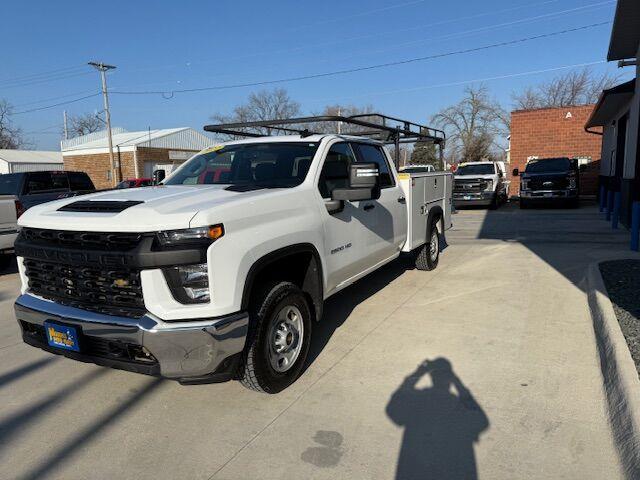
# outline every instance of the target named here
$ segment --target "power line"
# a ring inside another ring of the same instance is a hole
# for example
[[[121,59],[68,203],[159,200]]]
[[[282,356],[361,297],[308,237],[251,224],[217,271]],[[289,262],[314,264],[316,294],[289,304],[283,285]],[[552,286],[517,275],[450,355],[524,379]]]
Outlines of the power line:
[[[333,40],[329,42],[318,43],[311,45],[307,44],[297,47],[285,49],[266,51],[234,56],[232,60],[241,60],[249,58],[262,57],[273,54],[277,55],[285,53],[308,50],[310,48],[329,46],[339,44],[356,40],[360,40],[394,34],[398,34],[410,31],[427,29],[432,27],[461,22],[467,20],[475,19],[487,16],[500,14],[527,8],[539,7],[545,5],[558,2],[561,0],[546,0],[536,3],[534,3],[485,12],[461,17],[451,18],[427,24],[423,24],[401,29],[391,30],[369,34],[349,37],[339,40]],[[189,66],[196,64],[200,64],[219,63],[216,61],[208,61],[193,61],[176,64],[155,65],[151,67],[143,67],[128,71],[151,71],[185,66],[186,63]]]
[[[52,82],[81,76],[85,76],[93,73],[89,71],[85,71],[83,72],[71,73],[52,76],[45,78],[38,79],[30,81],[19,82],[15,82],[11,84],[4,85],[0,85],[3,90],[18,88]]]
[[[327,60],[315,60],[311,62],[298,63],[297,66],[311,64],[316,65],[330,61],[338,61],[351,60],[359,57],[363,55],[369,55],[383,53],[407,46],[427,42],[431,42],[465,37],[479,33],[505,27],[533,22],[579,12],[588,9],[602,7],[614,3],[616,0],[609,0],[566,10],[557,11],[525,18],[521,18],[517,20],[495,24],[467,30],[460,31],[438,36],[400,43],[395,43],[389,48],[374,50],[360,51],[348,56],[334,57]],[[338,41],[327,42],[315,46],[333,45],[363,38],[371,37],[373,35],[364,35],[366,36],[354,37]],[[175,84],[175,81],[169,82],[148,82],[121,88],[125,89],[137,86],[146,86]],[[294,51],[308,48],[308,45],[278,52]],[[234,76],[233,72],[228,74],[216,75],[216,78]],[[270,52],[262,52],[264,53],[251,54],[247,56],[263,56]],[[280,68],[269,68],[265,71],[278,70]],[[254,74],[247,73],[242,76],[254,76]],[[235,60],[243,57],[234,57]],[[265,69],[260,69],[263,74]],[[557,0],[550,0],[553,2],[559,1]],[[548,1],[541,3],[551,3]],[[423,25],[418,28],[424,28]]]
[[[55,74],[67,73],[70,71],[76,71],[87,68],[83,65],[77,65],[75,66],[65,67],[43,72],[30,74],[21,76],[0,79],[0,84],[8,83],[12,83],[18,81],[27,80],[42,77],[44,77]]]
[[[85,95],[96,90],[84,90],[86,91],[77,92],[48,98],[29,102],[16,105],[14,105],[14,108],[20,108],[41,103],[44,103],[65,98],[75,97],[79,95]]]
[[[36,108],[15,112],[11,114],[13,116],[18,115],[44,110],[61,106],[78,102],[83,100],[101,95],[101,92],[100,92],[85,96],[68,101]]]
[[[584,30],[610,24],[611,20],[548,33],[471,48],[396,61],[328,72],[277,79],[254,82],[232,84],[186,89],[179,89],[167,91],[112,91],[111,94],[132,95],[161,95],[166,99],[172,98],[175,94],[232,89],[239,88],[261,86],[329,77],[402,65],[469,53],[518,44],[526,42]]]
[[[327,99],[311,99],[310,102],[316,102],[320,103],[330,101],[342,101],[373,96],[412,92],[429,89],[440,88],[492,81],[519,77],[552,72],[567,69],[574,68],[587,67],[602,64],[606,64],[607,60],[599,60],[597,61],[573,64],[515,73],[499,75],[488,77],[437,84],[425,85],[407,88],[375,92],[371,92],[360,95]]]

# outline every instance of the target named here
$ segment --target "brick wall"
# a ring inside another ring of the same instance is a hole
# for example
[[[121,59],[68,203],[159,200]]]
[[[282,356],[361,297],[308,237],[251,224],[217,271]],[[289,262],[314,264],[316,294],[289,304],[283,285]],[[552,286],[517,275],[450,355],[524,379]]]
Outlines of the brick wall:
[[[113,187],[113,183],[109,180],[108,173],[110,170],[110,162],[108,153],[95,154],[64,156],[64,169],[70,171],[81,171],[85,172],[89,175],[97,189],[105,189]],[[139,147],[136,156],[138,161],[139,175],[143,178],[145,171],[144,166],[145,162],[165,162],[170,163],[169,156],[169,150],[156,148]],[[131,179],[136,177],[133,152],[121,152],[119,157],[117,151],[114,151],[114,156],[116,160],[120,158],[120,179]],[[197,151],[190,151],[184,150],[192,154]],[[181,163],[181,160],[175,163]]]
[[[108,153],[102,154],[77,155],[69,156],[64,156],[64,169],[70,171],[79,171],[86,172],[90,177],[97,189],[105,189],[113,187],[113,183],[109,179],[108,173],[110,170],[110,158]],[[131,178],[135,177],[133,166],[133,152],[121,152],[119,158],[117,152],[114,152],[114,159],[120,158],[121,169],[123,178]]]
[[[517,168],[522,172],[529,157],[536,156],[540,158],[553,157],[590,157],[593,161],[581,175],[581,195],[596,195],[602,137],[598,135],[588,133],[584,131],[584,126],[595,105],[582,106],[514,111],[511,115],[511,142],[510,146],[511,168]],[[519,189],[519,177],[511,179],[510,195],[518,195]]]

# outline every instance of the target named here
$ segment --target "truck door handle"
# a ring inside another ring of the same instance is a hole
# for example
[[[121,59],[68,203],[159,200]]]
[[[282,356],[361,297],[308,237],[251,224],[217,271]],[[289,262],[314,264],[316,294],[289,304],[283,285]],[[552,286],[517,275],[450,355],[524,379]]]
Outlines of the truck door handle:
[[[399,197],[398,197],[397,201],[402,204],[406,204],[406,198],[403,196]]]
[[[376,207],[372,204],[368,204],[364,206],[364,210],[367,211],[371,210]]]

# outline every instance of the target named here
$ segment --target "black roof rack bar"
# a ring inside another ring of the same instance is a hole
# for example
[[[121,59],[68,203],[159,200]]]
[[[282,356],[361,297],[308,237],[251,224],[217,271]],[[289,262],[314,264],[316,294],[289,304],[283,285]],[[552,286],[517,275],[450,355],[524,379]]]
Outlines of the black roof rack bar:
[[[254,132],[242,130],[248,128],[267,128],[295,133],[306,136],[316,133],[328,133],[320,131],[315,132],[309,128],[295,128],[307,124],[317,124],[329,122],[339,122],[350,125],[354,125],[371,129],[363,132],[353,132],[348,135],[364,136],[379,135],[383,132],[388,132],[387,139],[381,141],[388,142],[396,138],[403,143],[408,143],[412,141],[430,141],[437,144],[444,144],[445,136],[443,131],[435,129],[408,121],[375,113],[352,116],[348,117],[335,115],[329,115],[244,122],[209,125],[204,127],[204,131],[250,137],[256,137],[267,136]],[[388,122],[396,122],[403,125],[389,125]],[[380,124],[366,119],[378,119]],[[285,125],[296,125],[294,128],[286,128]],[[417,127],[417,131],[412,129]]]

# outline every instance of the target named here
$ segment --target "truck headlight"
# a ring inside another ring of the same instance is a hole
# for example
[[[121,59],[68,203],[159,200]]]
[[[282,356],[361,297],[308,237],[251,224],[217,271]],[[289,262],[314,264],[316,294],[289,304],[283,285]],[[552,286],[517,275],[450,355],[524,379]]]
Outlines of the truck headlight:
[[[205,303],[210,301],[210,294],[208,276],[208,265],[206,263],[191,265],[183,265],[163,269],[165,277],[175,299],[181,303],[189,304],[192,303]]]
[[[161,231],[156,234],[160,245],[165,246],[175,246],[185,244],[207,244],[212,242],[224,235],[224,228],[222,224],[217,224],[217,225],[177,230]]]
[[[486,184],[485,190],[488,191],[493,191],[493,180],[485,180]]]

